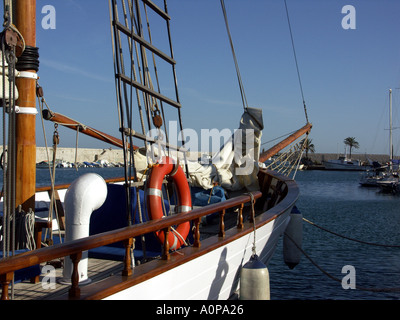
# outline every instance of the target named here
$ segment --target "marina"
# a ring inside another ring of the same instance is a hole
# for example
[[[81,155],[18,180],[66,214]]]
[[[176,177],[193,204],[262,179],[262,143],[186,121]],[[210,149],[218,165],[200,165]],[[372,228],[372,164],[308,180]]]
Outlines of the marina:
[[[15,298],[15,283],[29,279],[34,285],[40,281],[40,273],[55,261],[62,269],[62,278],[56,281],[69,285],[68,294],[57,299],[125,300],[198,299],[269,299],[269,290],[264,286],[257,288],[254,284],[254,275],[265,269],[283,232],[299,238],[302,230],[292,217],[299,194],[296,182],[287,175],[258,165],[305,136],[296,148],[301,153],[312,127],[304,106],[305,124],[268,150],[260,152],[260,140],[264,126],[262,109],[248,106],[233,47],[231,44],[243,105],[238,130],[231,132],[212,159],[206,162],[191,158],[186,143],[171,34],[170,17],[166,1],[157,3],[147,0],[127,2],[114,0],[109,1],[110,22],[120,139],[86,125],[50,109],[45,100],[43,90],[38,83],[39,57],[36,41],[36,0],[4,2],[5,29],[2,34],[3,124],[8,124],[8,139],[4,139],[2,160],[3,176],[1,239],[2,257],[0,263],[1,301]],[[77,142],[80,133],[124,149],[124,176],[119,182],[106,180],[101,176],[92,172],[80,176],[69,185],[55,185],[56,151],[60,140],[58,129],[60,125],[76,131]],[[48,160],[51,185],[43,188],[37,186],[35,129],[36,111],[35,95],[39,101],[42,120],[54,122],[52,161]],[[124,262],[122,270],[93,282],[89,275],[89,261],[97,258]],[[154,44],[148,16],[163,22],[157,29],[166,40]],[[290,266],[299,263],[293,243],[285,250]],[[160,86],[159,69],[169,73],[169,86]],[[220,3],[229,39],[232,45],[225,3]],[[179,124],[181,140],[169,130],[171,123]],[[60,235],[58,244],[52,236],[56,232]],[[143,18],[147,21],[147,30],[142,29]],[[140,119],[141,133],[138,124],[132,119]],[[290,171],[297,166],[291,162]],[[171,84],[175,90],[168,92]]]
[[[38,25],[40,0],[3,0],[4,31],[0,34],[3,126],[3,143],[0,162],[3,185],[0,206],[0,300],[350,300],[398,300],[400,296],[400,257],[398,171],[394,159],[391,120],[389,161],[379,163],[377,159],[355,159],[351,152],[361,146],[351,131],[343,141],[349,148],[349,156],[323,154],[318,162],[311,159],[316,147],[309,136],[314,126],[307,109],[287,0],[283,0],[275,19],[286,23],[289,54],[283,55],[276,45],[269,46],[282,65],[289,66],[287,59],[294,62],[287,70],[273,67],[270,72],[260,71],[270,80],[261,82],[263,89],[250,86],[249,97],[266,93],[257,103],[247,101],[236,52],[251,54],[263,52],[246,43],[247,35],[231,36],[230,17],[237,29],[238,14],[245,15],[238,3],[219,0],[211,4],[216,28],[199,20],[198,25],[215,31],[223,28],[227,51],[217,59],[217,44],[222,43],[215,32],[199,44],[206,48],[199,59],[188,38],[197,40],[196,31],[186,34],[186,27],[178,26],[179,41],[175,41],[174,16],[185,13],[183,3],[174,1],[170,12],[166,0],[108,0],[95,7],[93,2],[82,3],[74,8],[64,3],[62,13],[57,6],[57,21],[71,9],[98,17],[110,30],[90,28],[101,49],[90,48],[91,56],[86,56],[80,39],[69,38],[57,45],[45,30],[55,28],[56,6],[45,5],[40,13],[47,14]],[[195,93],[204,83],[219,79],[220,75],[237,81],[236,99],[220,90],[204,93]],[[390,180],[383,179],[361,184],[361,173],[376,166],[390,167]],[[57,104],[68,83],[76,81],[90,90],[75,90],[68,98],[75,104]],[[355,7],[343,6],[342,30],[355,29]],[[280,76],[291,93],[265,92],[267,82],[278,84]],[[210,64],[224,64],[227,56],[234,59],[229,68],[236,77],[212,67],[212,73],[205,70]],[[81,135],[94,140],[98,148],[78,153]],[[65,62],[70,50],[84,65],[68,68]],[[95,76],[84,71],[98,55],[102,57]],[[36,133],[42,126],[46,149],[39,152]],[[69,140],[74,137],[74,148],[60,149],[60,136]],[[200,105],[180,98],[190,95],[203,97]],[[301,94],[292,97],[293,74]],[[66,24],[54,32],[59,41],[65,33]],[[208,77],[195,86],[191,82],[195,75]],[[80,74],[77,78],[64,79],[59,73]],[[292,2],[296,20],[300,18],[298,3]],[[44,49],[43,70],[39,62],[39,47]],[[323,83],[318,76],[306,74],[305,78]],[[201,72],[191,72],[190,65],[200,66]],[[103,56],[106,39],[110,56]],[[186,80],[178,88],[179,74]],[[202,108],[205,101],[210,102],[210,110]],[[297,29],[300,34],[309,33],[302,27]],[[165,304],[160,313],[170,313]],[[257,81],[253,68],[251,82]],[[253,67],[245,63],[245,73]],[[49,106],[47,97],[57,102]],[[46,126],[53,132],[46,137]],[[265,8],[266,4],[261,1],[256,5]],[[191,2],[193,12],[200,10]],[[111,91],[115,101],[108,101]],[[96,104],[100,107],[86,114]],[[333,130],[326,135],[333,140]],[[235,48],[234,43],[238,38],[240,45]],[[304,50],[304,39],[298,46]],[[110,74],[98,76],[107,69]],[[92,89],[95,96],[86,95]],[[333,148],[324,143],[325,150]]]
[[[284,262],[282,254],[282,238],[278,244],[276,251],[269,265],[271,300],[400,300],[400,235],[398,231],[400,227],[400,216],[398,210],[400,203],[400,196],[382,193],[377,188],[364,188],[359,186],[360,172],[326,171],[314,170],[316,171],[299,171],[296,179],[301,189],[297,206],[306,221],[303,221],[304,235],[302,248],[315,265],[303,254],[300,263],[291,271]],[[69,168],[59,168],[56,173],[57,184],[70,183],[80,175],[89,172],[94,172],[101,175],[106,179],[119,177],[124,168],[82,168],[78,170]],[[356,273],[356,284],[364,289],[343,289],[341,281],[346,274],[342,273],[342,268],[349,265],[354,266]],[[38,174],[38,185],[47,185],[49,181],[49,170],[39,169]],[[120,264],[113,264],[107,261],[111,273],[122,268]],[[20,291],[25,298],[32,298],[32,288],[28,284],[29,292]],[[68,287],[57,284],[59,290],[67,291]],[[27,284],[19,284],[20,288],[26,288]],[[95,266],[91,272],[98,272]],[[40,288],[41,283],[35,285]],[[343,221],[339,225],[338,220]]]
[[[336,235],[320,229],[309,223],[304,222],[304,228],[303,249],[316,264],[330,276],[322,272],[303,255],[300,264],[292,270],[285,270],[282,257],[278,254],[273,258],[269,266],[271,277],[271,298],[279,300],[295,300],[299,299],[314,300],[400,300],[400,217],[399,212],[400,196],[382,193],[379,189],[359,187],[360,172],[326,171],[302,171],[297,174],[297,180],[301,189],[301,193],[297,205],[304,218],[315,224],[337,234]],[[369,290],[343,289],[341,281],[346,274],[342,272],[342,268],[347,265],[354,266],[356,273],[356,285]],[[353,241],[342,237],[354,239],[361,242]]]

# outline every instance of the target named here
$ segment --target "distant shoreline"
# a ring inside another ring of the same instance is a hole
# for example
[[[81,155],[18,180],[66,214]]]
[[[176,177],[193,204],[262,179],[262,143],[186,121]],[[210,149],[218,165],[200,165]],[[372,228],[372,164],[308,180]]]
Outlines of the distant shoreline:
[[[106,160],[113,163],[123,162],[124,160],[123,153],[121,149],[104,148],[100,149],[92,148],[61,148],[57,148],[56,159],[68,162],[94,162],[102,160]],[[352,159],[358,159],[356,160],[366,161],[369,159],[383,163],[389,161],[389,155],[379,154],[352,154]],[[315,164],[320,164],[324,161],[335,159],[344,154],[330,153],[309,153],[308,156]],[[45,147],[37,147],[36,159],[36,163],[49,160],[47,154]],[[53,149],[48,147],[50,162],[53,157]],[[2,146],[0,146],[0,155],[2,152]],[[305,157],[305,152],[302,156]]]

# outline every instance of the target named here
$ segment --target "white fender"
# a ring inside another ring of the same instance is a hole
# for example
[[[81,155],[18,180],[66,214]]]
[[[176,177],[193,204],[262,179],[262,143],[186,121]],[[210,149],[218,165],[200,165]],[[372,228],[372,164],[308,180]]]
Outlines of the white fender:
[[[64,202],[65,210],[65,223],[66,227],[65,240],[66,242],[90,236],[89,235],[89,227],[90,217],[93,211],[101,207],[107,196],[107,187],[106,183],[102,177],[94,173],[89,173],[81,176],[71,184],[66,193]],[[78,266],[80,282],[90,282],[87,276],[88,258],[88,251],[82,253],[82,258]],[[63,277],[62,282],[67,283],[71,283],[72,267],[72,262],[70,257],[65,257],[64,264]]]
[[[270,300],[270,293],[269,272],[265,264],[261,262],[257,255],[252,255],[249,261],[242,268],[240,274],[240,300]]]
[[[289,268],[293,269],[300,261],[302,253],[298,248],[302,248],[303,230],[302,224],[303,220],[303,216],[296,206],[292,210],[290,216],[290,221],[285,231],[283,239],[283,249],[284,261]]]

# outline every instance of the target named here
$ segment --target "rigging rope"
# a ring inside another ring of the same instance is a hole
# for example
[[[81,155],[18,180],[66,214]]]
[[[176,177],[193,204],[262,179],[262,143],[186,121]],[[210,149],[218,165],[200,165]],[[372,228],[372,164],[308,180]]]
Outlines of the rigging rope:
[[[241,95],[243,106],[245,110],[248,108],[247,100],[244,89],[237,60],[233,43],[229,27],[228,21],[224,0],[220,0],[223,13],[226,27],[228,35],[232,53],[235,65]]]
[[[292,179],[294,179],[298,169],[300,165],[302,156],[305,150],[308,138],[308,134],[307,133],[305,138],[298,143],[294,144],[293,143],[289,146],[288,150],[277,156],[273,158],[272,162],[265,167],[267,168],[276,171],[288,176],[292,173],[293,169],[295,169]]]
[[[287,6],[286,0],[284,0],[286,11],[286,15],[287,17],[290,34],[292,45],[294,56],[297,72],[300,88],[302,97],[304,110],[307,123],[309,122],[308,119],[307,110],[304,95],[299,69],[295,48],[292,30],[290,21],[289,14]]]
[[[59,143],[59,137],[57,129],[58,125],[57,123],[54,124],[53,145],[53,157],[51,162],[50,160],[49,149],[47,141],[47,137],[44,122],[43,114],[43,110],[44,104],[51,113],[51,111],[44,97],[43,90],[37,80],[36,87],[37,85],[36,92],[40,111],[43,134],[47,159],[51,185],[50,199],[48,217],[48,222],[52,222],[53,213],[53,209],[55,214],[55,215],[58,226],[61,226],[60,221],[58,210],[56,203],[55,194],[55,175],[57,147]],[[53,237],[53,231],[51,227],[45,231],[44,238],[52,241]],[[59,237],[60,243],[62,243],[61,228],[59,228]],[[49,231],[49,238],[47,238],[47,234]],[[75,158],[77,154],[77,150],[76,149]]]

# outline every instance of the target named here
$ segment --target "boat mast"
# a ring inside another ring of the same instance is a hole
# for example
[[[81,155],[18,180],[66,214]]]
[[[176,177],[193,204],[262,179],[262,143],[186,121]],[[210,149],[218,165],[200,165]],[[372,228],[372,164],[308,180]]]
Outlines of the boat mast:
[[[392,89],[389,89],[389,128],[390,134],[389,139],[390,143],[389,149],[390,147],[389,157],[390,155],[389,162],[390,160],[390,165],[391,167],[391,162],[393,158],[393,149],[392,132]]]
[[[262,163],[266,161],[271,157],[275,155],[280,151],[296,140],[304,134],[308,133],[311,129],[312,128],[312,124],[311,123],[307,123],[307,124],[285,139],[280,142],[269,149],[260,154],[259,162],[263,162]]]
[[[16,179],[16,206],[21,205],[23,210],[28,212],[29,208],[34,209],[35,203],[36,167],[36,132],[35,128],[36,116],[36,71],[32,64],[30,55],[26,59],[20,57],[19,61],[25,60],[25,66],[23,76],[16,79],[16,83],[19,93],[19,98],[17,102],[20,111],[16,116],[16,150],[17,154]],[[22,35],[29,52],[37,50],[36,45],[36,0],[16,0],[14,6],[14,17],[15,25]],[[29,55],[26,49],[23,56]]]

